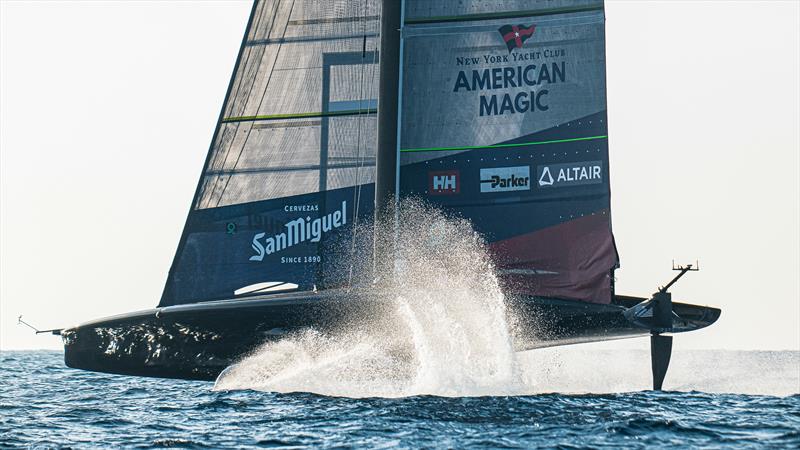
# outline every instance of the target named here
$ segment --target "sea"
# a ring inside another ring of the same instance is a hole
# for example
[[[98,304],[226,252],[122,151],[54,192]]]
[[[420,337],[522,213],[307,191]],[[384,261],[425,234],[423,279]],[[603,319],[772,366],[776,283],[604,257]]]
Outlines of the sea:
[[[81,371],[64,367],[62,353],[54,351],[0,351],[0,448],[449,448],[800,448],[800,351],[687,350],[678,334],[663,392],[651,392],[649,339],[634,339],[614,349],[615,343],[587,344],[518,351],[536,344],[537,337],[527,335],[502,290],[483,240],[468,223],[415,203],[400,209],[393,288],[381,291],[381,300],[392,299],[392,306],[335,331],[299,330],[255,350],[227,368],[214,383],[141,378]],[[103,352],[125,351],[113,344]]]
[[[0,448],[310,448],[800,448],[800,355],[796,352],[676,351],[663,393],[648,391],[647,351],[568,350],[566,355],[553,350],[545,359],[554,366],[535,371],[543,378],[536,391],[525,395],[470,395],[469,386],[452,386],[452,395],[422,395],[366,397],[343,396],[305,392],[279,392],[256,389],[215,389],[215,383],[141,378],[94,373],[65,368],[61,351],[5,351],[0,354]],[[546,362],[534,357],[530,363]],[[326,380],[313,380],[320,387]]]

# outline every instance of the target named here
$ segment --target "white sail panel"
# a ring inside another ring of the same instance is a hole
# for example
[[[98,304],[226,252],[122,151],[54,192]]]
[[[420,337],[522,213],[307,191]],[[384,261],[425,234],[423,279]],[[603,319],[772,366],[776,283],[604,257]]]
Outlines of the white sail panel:
[[[306,0],[284,1],[270,0],[258,2],[204,174],[195,208],[204,209],[323,191],[329,186],[346,187],[373,182],[372,171],[350,169],[374,165],[375,118],[378,72],[378,3],[353,0]]]

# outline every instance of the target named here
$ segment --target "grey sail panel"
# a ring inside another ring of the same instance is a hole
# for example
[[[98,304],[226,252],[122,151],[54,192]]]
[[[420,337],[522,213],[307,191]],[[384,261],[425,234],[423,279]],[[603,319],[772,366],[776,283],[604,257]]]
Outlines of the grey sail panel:
[[[379,2],[358,0],[258,0],[255,5],[197,191],[161,301],[161,306],[263,293],[265,289],[306,289],[342,284],[341,265],[331,248],[344,248],[353,233],[346,231],[361,217],[371,214],[371,198],[374,180],[379,36]]]
[[[404,70],[404,91],[402,140],[404,164],[468,150],[475,147],[495,144],[546,129],[605,109],[604,17],[601,2],[597,11],[555,15],[516,17],[518,8],[494,9],[495,15],[504,11],[515,17],[494,19],[483,18],[480,14],[454,14],[458,11],[475,11],[468,6],[484,2],[443,2],[433,11],[454,13],[442,17],[434,16],[429,18],[470,19],[464,22],[446,22],[411,24],[404,31],[406,52]],[[503,93],[519,94],[525,91],[527,102],[531,91],[548,90],[539,102],[548,110],[499,115]],[[521,48],[509,51],[498,30],[506,24],[524,22],[535,26],[535,38],[526,40]],[[532,14],[530,2],[497,2],[528,7],[524,12]],[[544,56],[547,52],[568,51],[564,58]],[[445,4],[462,5],[458,8],[442,9]],[[566,8],[571,2],[556,2]],[[556,102],[558,107],[550,108],[548,104]],[[441,152],[426,152],[431,147]],[[570,72],[581,77],[570,77]]]

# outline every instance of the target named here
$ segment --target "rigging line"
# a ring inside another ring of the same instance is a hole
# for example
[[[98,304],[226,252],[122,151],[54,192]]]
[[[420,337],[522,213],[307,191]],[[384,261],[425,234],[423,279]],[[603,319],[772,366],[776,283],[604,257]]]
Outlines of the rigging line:
[[[357,117],[357,137],[356,160],[360,162],[361,152],[361,112],[363,105],[364,97],[363,93],[364,89],[364,75],[365,69],[366,43],[367,38],[366,31],[366,22],[362,19],[361,24],[363,34],[362,55],[362,59],[360,64],[359,99],[359,113]],[[353,194],[354,210],[353,225],[353,229],[351,237],[351,255],[348,282],[348,286],[352,286],[352,279],[354,266],[353,257],[355,250],[356,233],[357,233],[361,185],[360,180],[360,164],[356,168],[355,184],[356,183]],[[364,0],[362,10],[363,17],[366,17],[367,9],[366,0]]]
[[[240,76],[235,90],[228,100],[231,104],[226,106],[231,108],[231,113],[239,96],[239,92],[244,82],[244,76],[251,57],[255,52],[248,51],[243,65],[240,66],[240,73],[233,76]],[[233,134],[235,135],[239,128],[239,123],[235,127],[224,127],[218,141],[220,146],[224,145],[225,139],[230,133],[229,130],[233,128]],[[262,7],[258,17],[249,30],[245,32],[249,34],[254,29],[256,33],[268,8]],[[278,7],[280,0],[273,2],[272,19],[270,22],[267,37],[271,32],[277,15]],[[207,205],[210,205],[221,178],[214,178],[213,186],[209,196],[207,198]],[[206,170],[216,166],[217,162],[222,151],[216,151]],[[224,153],[223,167],[234,141],[232,138],[231,141]],[[260,52],[262,55],[266,48],[262,48]],[[218,123],[217,127],[222,126],[222,123]]]
[[[294,113],[279,114],[252,116],[231,117],[223,119],[223,122],[228,123],[263,121],[295,119],[317,118],[356,115],[360,114],[359,109],[353,109],[351,110],[327,111],[318,111]],[[369,109],[368,113],[377,113],[376,109]]]
[[[366,30],[367,0],[364,0],[362,11],[361,26],[363,35],[362,54],[362,59],[360,63],[359,98],[359,116],[361,115],[363,109],[364,95],[364,81],[366,46],[367,39]],[[357,221],[359,205],[360,177],[360,167],[356,167],[356,188],[354,191],[354,234]],[[361,157],[361,127],[362,121],[360,116],[357,120],[357,139],[356,158],[358,161]]]
[[[257,107],[259,110],[262,104],[267,90],[271,82],[272,76],[275,71],[275,65],[277,62],[284,44],[280,43],[273,59],[272,66],[263,91]],[[251,125],[243,142],[233,166],[230,170],[235,170],[247,144],[252,132],[252,127]],[[295,3],[295,0],[292,0],[286,24],[282,33],[282,38],[285,38]],[[233,176],[229,176],[226,181],[224,186],[217,201],[216,206],[219,206],[220,203],[232,177]],[[251,88],[255,85],[257,78],[255,76]],[[249,95],[246,104],[249,104],[250,97]]]
[[[361,185],[361,163],[356,167],[355,185],[353,192],[353,231],[351,235],[350,248],[350,264],[347,285],[352,288],[353,282],[353,270],[354,266],[353,255],[355,254],[356,236],[358,225],[358,220]],[[359,73],[360,77],[359,84],[359,115],[357,119],[356,146],[356,160],[360,163],[361,151],[361,119],[360,115],[362,104],[364,97],[364,59],[367,49],[367,39],[365,22],[361,21],[361,30],[364,35],[361,51],[361,65]],[[362,13],[365,17],[367,13],[366,0],[363,3]]]
[[[366,160],[366,156],[360,159],[362,141],[360,132],[362,119],[359,117],[358,129],[357,158],[359,165],[356,170],[356,185],[354,194],[355,198],[353,226],[353,231],[351,241],[351,253],[349,273],[348,286],[352,286],[352,280],[354,268],[354,260],[358,219],[359,215],[361,194],[363,184],[360,179],[362,170]],[[372,61],[369,67],[370,72],[369,93],[369,98],[372,98],[375,81],[376,62],[378,57],[378,48],[376,47],[372,54]],[[363,75],[365,67],[362,59],[362,70],[361,97],[360,101],[364,101],[363,86],[364,79]],[[363,56],[366,48],[366,19],[362,28],[365,34],[364,47],[362,54]],[[366,18],[367,12],[367,0],[364,0],[364,15]],[[378,12],[378,17],[382,16],[382,7]]]

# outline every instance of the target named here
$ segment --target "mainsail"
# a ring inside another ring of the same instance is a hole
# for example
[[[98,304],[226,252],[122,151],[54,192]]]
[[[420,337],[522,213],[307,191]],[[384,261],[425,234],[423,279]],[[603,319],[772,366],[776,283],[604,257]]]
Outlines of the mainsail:
[[[392,164],[397,165],[399,197],[417,196],[470,220],[488,241],[506,288],[511,292],[600,303],[610,303],[618,260],[611,230],[606,105],[604,10],[602,0],[556,0],[537,2],[522,0],[405,0],[404,5],[398,91],[387,93],[398,98],[399,144]],[[371,219],[374,208],[381,2],[377,0],[256,0],[200,182],[161,301],[163,306],[292,289],[326,288],[347,282],[341,256],[335,249],[349,248],[354,223]]]
[[[274,292],[286,287],[306,289],[341,283],[342,270],[328,248],[345,246],[339,241],[351,237],[350,228],[361,217],[371,216],[373,203],[375,116],[377,106],[379,2],[358,0],[257,0],[254,4],[229,89],[186,225],[159,306],[227,298],[252,293]]]
[[[508,290],[529,294],[602,303],[611,302],[614,270],[618,261],[611,230],[606,103],[604,2],[591,0],[522,1],[406,0],[404,13],[400,153],[400,186],[402,195],[419,195],[472,221],[489,242]]]

